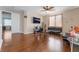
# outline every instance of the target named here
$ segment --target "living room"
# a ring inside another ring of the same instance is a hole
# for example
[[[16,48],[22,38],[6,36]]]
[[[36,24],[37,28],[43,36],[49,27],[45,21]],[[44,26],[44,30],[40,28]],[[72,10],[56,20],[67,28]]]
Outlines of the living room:
[[[32,52],[30,51],[35,52],[64,52],[77,51],[79,49],[77,45],[77,48],[71,47],[74,45],[69,41],[67,39],[63,38],[67,36],[65,35],[70,32],[71,28],[72,25],[75,29],[76,27],[75,31],[76,29],[76,34],[78,34],[79,30],[79,22],[78,24],[79,20],[78,21],[79,17],[79,7],[75,7],[65,6],[66,7],[60,6],[61,7],[57,6],[2,6],[4,7],[0,7],[0,13],[1,17],[0,22],[0,45],[1,51],[5,51],[9,52],[7,51],[14,52],[12,51],[25,52],[29,52],[27,51]],[[8,34],[5,34],[5,30],[3,33],[3,29],[6,28],[8,28],[4,26],[3,28],[3,23],[5,23],[11,26],[11,29],[7,32]],[[8,23],[7,23],[1,20],[5,19]],[[9,23],[7,20],[7,19],[11,20]],[[9,33],[11,35],[8,35]],[[8,39],[5,38],[9,37],[8,38]],[[78,43],[75,44],[78,45]],[[6,15],[7,17],[4,16]]]

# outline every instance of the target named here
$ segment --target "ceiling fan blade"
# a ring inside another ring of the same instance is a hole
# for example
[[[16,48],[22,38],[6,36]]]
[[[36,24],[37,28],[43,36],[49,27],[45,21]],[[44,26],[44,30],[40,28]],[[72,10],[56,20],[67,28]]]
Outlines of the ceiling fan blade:
[[[54,11],[56,9],[46,10],[42,9],[39,11]]]
[[[46,10],[50,10],[54,8],[53,6],[43,6],[43,9]]]
[[[51,10],[47,10],[50,11],[54,11],[56,9],[49,9]]]
[[[41,11],[45,11],[47,10],[41,9],[39,10]]]

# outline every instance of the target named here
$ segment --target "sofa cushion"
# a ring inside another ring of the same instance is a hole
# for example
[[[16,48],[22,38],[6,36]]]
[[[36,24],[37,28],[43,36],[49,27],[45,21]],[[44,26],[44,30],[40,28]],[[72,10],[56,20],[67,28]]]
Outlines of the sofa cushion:
[[[48,32],[62,32],[62,28],[56,27],[48,27]]]

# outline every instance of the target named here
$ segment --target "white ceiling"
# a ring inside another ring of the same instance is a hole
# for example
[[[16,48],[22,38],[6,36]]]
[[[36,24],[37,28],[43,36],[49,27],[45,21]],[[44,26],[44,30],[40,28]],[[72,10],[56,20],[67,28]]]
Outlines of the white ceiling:
[[[42,10],[42,6],[15,6],[14,8],[18,10],[22,10],[26,12],[39,13],[37,14],[46,15],[47,13],[44,11],[40,11]],[[51,15],[63,12],[64,11],[73,9],[78,8],[79,8],[78,6],[56,6],[53,11],[49,11],[48,14],[50,15]]]

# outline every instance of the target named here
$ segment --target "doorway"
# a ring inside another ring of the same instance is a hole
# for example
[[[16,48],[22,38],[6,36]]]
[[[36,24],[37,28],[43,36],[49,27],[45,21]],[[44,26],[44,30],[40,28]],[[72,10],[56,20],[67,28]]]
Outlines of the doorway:
[[[9,42],[11,39],[11,14],[12,13],[8,12],[3,11],[2,14],[2,37],[4,42]]]

